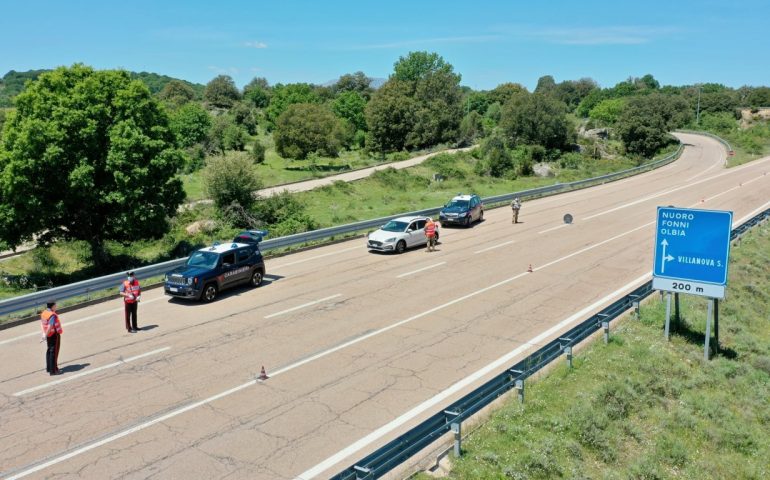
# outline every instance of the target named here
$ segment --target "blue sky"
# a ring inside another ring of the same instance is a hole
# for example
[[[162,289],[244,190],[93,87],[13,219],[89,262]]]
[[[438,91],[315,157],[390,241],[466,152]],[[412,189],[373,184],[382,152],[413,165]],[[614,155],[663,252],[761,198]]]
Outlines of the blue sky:
[[[571,1],[456,1],[384,0],[376,1],[221,1],[179,0],[131,1],[25,0],[4,3],[0,20],[0,76],[11,69],[21,71],[83,62],[96,68],[119,68],[160,73],[204,84],[219,74],[229,74],[240,87],[256,76],[265,77],[271,84],[297,82],[324,83],[348,72],[363,71],[369,76],[387,78],[399,57],[420,49],[438,53],[462,75],[462,83],[475,89],[490,89],[503,82],[518,82],[533,90],[540,75],[552,75],[557,81],[590,77],[606,87],[633,76],[650,73],[663,84],[679,85],[713,81],[735,87],[743,85],[770,85],[770,3],[765,0]]]

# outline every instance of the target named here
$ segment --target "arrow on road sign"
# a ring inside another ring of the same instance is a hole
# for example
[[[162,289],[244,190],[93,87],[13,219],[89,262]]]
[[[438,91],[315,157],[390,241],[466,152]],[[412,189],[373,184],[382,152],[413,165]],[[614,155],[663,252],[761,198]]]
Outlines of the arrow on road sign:
[[[670,261],[674,259],[674,257],[666,254],[666,248],[668,245],[667,239],[666,241],[665,237],[661,243],[663,247],[662,251],[661,266],[661,273],[665,273],[665,265],[667,261]]]

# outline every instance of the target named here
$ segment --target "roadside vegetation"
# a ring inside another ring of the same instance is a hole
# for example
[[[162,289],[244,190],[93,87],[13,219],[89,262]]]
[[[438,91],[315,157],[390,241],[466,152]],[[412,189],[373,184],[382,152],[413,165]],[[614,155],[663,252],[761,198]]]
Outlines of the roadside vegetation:
[[[412,52],[395,61],[391,76],[376,90],[364,72],[347,73],[327,87],[302,83],[270,85],[265,78],[255,78],[240,90],[227,75],[219,75],[204,86],[148,72],[98,71],[80,64],[49,71],[9,72],[0,82],[0,251],[35,243],[36,253],[0,261],[0,296],[16,295],[42,285],[56,285],[184,255],[194,248],[246,228],[267,228],[273,237],[311,229],[439,205],[459,191],[491,195],[597,175],[635,166],[675,148],[675,141],[667,132],[677,128],[707,129],[732,141],[738,154],[730,160],[737,164],[767,152],[770,130],[759,106],[770,105],[770,87],[731,89],[720,85],[662,86],[650,75],[634,77],[604,89],[591,79],[557,81],[543,75],[532,93],[518,83],[504,83],[489,91],[475,91],[461,84],[462,76],[436,52]],[[324,176],[449,148],[478,145],[471,153],[438,156],[408,171],[384,170],[368,180],[330,186],[311,192],[256,199],[251,190]],[[212,199],[214,204],[193,204],[201,199]]]
[[[707,362],[702,359],[707,300],[692,296],[682,296],[682,322],[667,344],[663,336],[664,305],[655,295],[642,304],[641,321],[628,318],[613,326],[609,346],[597,341],[575,355],[572,371],[562,362],[541,379],[528,382],[524,405],[512,398],[463,441],[463,457],[452,460],[450,479],[666,479],[761,479],[770,477],[770,329],[770,269],[770,223],[753,228],[732,251],[727,297],[720,305],[720,355]],[[421,473],[419,479],[434,478]]]

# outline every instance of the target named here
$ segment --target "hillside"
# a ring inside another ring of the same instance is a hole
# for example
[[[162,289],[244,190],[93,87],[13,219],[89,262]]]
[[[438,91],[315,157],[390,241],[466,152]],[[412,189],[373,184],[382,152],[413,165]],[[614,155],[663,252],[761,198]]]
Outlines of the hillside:
[[[11,107],[13,98],[23,90],[26,81],[34,81],[41,74],[51,70],[45,69],[20,72],[13,70],[6,73],[0,80],[0,108]],[[159,93],[164,87],[168,83],[173,80],[179,80],[192,87],[195,92],[198,99],[202,99],[205,85],[193,83],[165,75],[148,72],[130,72],[131,77],[141,80],[145,83],[153,94]]]

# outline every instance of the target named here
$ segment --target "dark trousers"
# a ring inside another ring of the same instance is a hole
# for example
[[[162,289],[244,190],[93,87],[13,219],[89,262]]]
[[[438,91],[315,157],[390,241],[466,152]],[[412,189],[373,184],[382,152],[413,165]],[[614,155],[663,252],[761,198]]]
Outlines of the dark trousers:
[[[137,330],[137,320],[138,302],[129,303],[124,301],[125,309],[125,326],[127,330]]]
[[[57,373],[59,369],[58,368],[58,357],[60,346],[60,334],[55,333],[47,338],[46,365],[46,371],[49,373]]]

